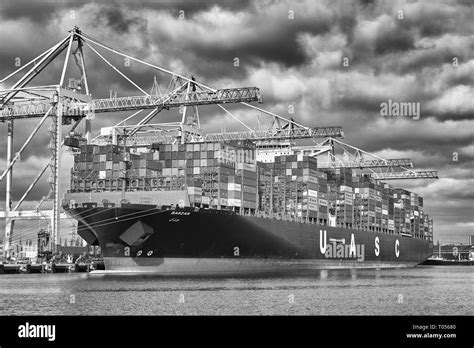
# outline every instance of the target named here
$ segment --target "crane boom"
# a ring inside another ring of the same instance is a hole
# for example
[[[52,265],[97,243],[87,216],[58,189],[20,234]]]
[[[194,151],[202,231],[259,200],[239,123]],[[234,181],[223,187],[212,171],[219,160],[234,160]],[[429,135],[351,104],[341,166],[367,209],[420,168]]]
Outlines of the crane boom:
[[[169,96],[157,97],[149,95],[145,96],[130,97],[98,99],[92,101],[92,106],[95,112],[106,112],[125,111],[141,109],[153,109],[159,107],[167,109],[172,107],[205,105],[216,104],[232,103],[257,101],[261,102],[261,98],[259,89],[255,87],[243,87],[241,88],[235,88],[221,89],[214,91],[186,91]]]
[[[99,99],[95,99],[85,103],[78,103],[70,105],[72,112],[76,114],[80,114],[85,111],[89,112],[92,111],[96,113],[125,111],[160,108],[166,109],[183,106],[190,106],[231,103],[260,101],[262,100],[259,89],[255,87],[244,87],[240,88],[233,88],[221,89],[214,91],[192,91],[188,92],[184,91],[170,95],[156,96],[149,95]],[[54,100],[48,99],[33,103],[20,103],[11,105],[7,105],[0,110],[0,120],[42,117],[52,104]],[[64,110],[66,115],[68,110]]]
[[[209,133],[202,135],[195,135],[193,142],[220,142],[234,140],[251,140],[255,141],[262,140],[304,139],[323,137],[343,137],[342,127],[337,126],[331,127],[316,127],[305,129],[294,129],[274,130],[251,131],[233,132]],[[127,144],[130,146],[146,146],[152,143],[172,143],[179,134],[175,131],[156,131],[154,132],[148,132],[138,133],[127,138]],[[107,144],[108,140],[98,138],[93,142],[96,144]]]
[[[324,127],[300,128],[274,129],[254,131],[229,132],[215,133],[208,133],[203,136],[203,141],[217,141],[240,140],[268,140],[291,139],[306,139],[313,138],[336,137],[344,137],[342,127],[338,126],[331,126],[329,127]]]
[[[401,167],[399,166],[408,167],[413,167],[413,164],[410,158],[402,158],[400,159],[385,159],[387,160],[380,159],[358,160],[360,161],[355,160],[351,161],[341,161],[326,163],[322,162],[319,166],[321,167],[334,168],[373,168],[382,167],[380,168],[387,167]]]
[[[401,172],[396,172],[378,173],[372,177],[375,179],[378,180],[387,180],[410,179],[439,179],[437,171],[405,171]]]

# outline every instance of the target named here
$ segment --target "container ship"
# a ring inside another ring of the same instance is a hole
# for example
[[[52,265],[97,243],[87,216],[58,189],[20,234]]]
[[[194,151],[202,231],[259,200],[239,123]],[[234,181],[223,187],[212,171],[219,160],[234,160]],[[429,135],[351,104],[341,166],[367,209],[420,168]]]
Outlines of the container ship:
[[[415,265],[425,260],[432,251],[433,222],[423,211],[423,199],[415,193],[393,187],[380,180],[403,178],[438,178],[435,171],[414,172],[406,170],[407,159],[384,160],[379,157],[367,166],[360,161],[368,153],[359,149],[352,164],[333,166],[334,146],[343,136],[342,126],[308,127],[248,103],[263,101],[258,87],[214,88],[197,81],[193,75],[187,77],[112,49],[73,27],[66,38],[31,62],[35,66],[7,90],[3,90],[0,118],[8,123],[8,156],[10,165],[0,179],[8,173],[5,202],[11,207],[12,165],[48,116],[54,121],[48,130],[52,137],[48,147],[51,153],[50,193],[39,202],[38,208],[52,195],[51,250],[56,249],[61,208],[78,222],[78,234],[92,246],[100,246],[106,269],[110,271],[155,272],[166,275],[227,274],[310,271],[316,269],[366,267],[402,267]],[[99,58],[121,76],[140,90],[140,95],[119,96],[111,89],[109,98],[92,99],[82,49],[84,43],[96,46],[141,65],[160,75],[160,80],[155,77],[149,94],[93,48]],[[199,118],[198,106],[212,106],[217,106],[248,129],[243,131],[203,134]],[[27,86],[29,82],[64,51],[68,51],[59,84],[48,86]],[[15,157],[13,153],[13,119],[42,117],[40,121]],[[16,210],[47,168],[45,166],[13,209],[8,209],[0,215],[7,218],[4,248],[8,253],[14,219],[44,216],[37,210],[23,214]],[[61,202],[59,198],[61,146],[69,147],[74,156],[70,187]],[[91,140],[92,121],[96,114],[130,113],[115,126],[101,128],[99,136]],[[230,104],[249,107],[257,111],[257,130],[251,128],[223,106]],[[80,71],[67,69],[70,53]],[[268,130],[260,120],[260,114],[271,117]],[[171,109],[179,110],[177,121],[169,122]],[[315,141],[325,139],[316,146],[307,146],[299,141]],[[76,130],[81,121],[84,126],[84,137]],[[386,175],[379,175],[371,168],[384,168]],[[70,126],[70,132],[63,138],[63,126]],[[332,162],[328,166],[320,155],[328,156]],[[294,106],[288,105],[288,114],[294,114]],[[150,122],[161,112],[159,123]]]
[[[318,269],[408,267],[424,262],[432,253],[433,222],[423,210],[423,198],[415,193],[394,187],[350,168],[318,168],[318,157],[291,145],[260,146],[256,142],[240,140],[236,141],[169,144],[154,143],[140,148],[108,144],[104,145],[82,144],[74,155],[74,166],[71,170],[71,187],[65,195],[62,205],[67,214],[78,220],[78,234],[91,245],[99,245],[103,253],[106,270],[120,272],[151,272],[164,275],[244,275],[249,274],[310,272]]]

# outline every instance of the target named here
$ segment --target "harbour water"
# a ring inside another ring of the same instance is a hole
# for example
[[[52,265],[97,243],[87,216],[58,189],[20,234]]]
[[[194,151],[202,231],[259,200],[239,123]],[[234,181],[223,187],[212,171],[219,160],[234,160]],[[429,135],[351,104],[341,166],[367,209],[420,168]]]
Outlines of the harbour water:
[[[107,275],[77,273],[65,274],[6,274],[0,276],[0,316],[15,315],[473,315],[474,301],[474,268],[467,266],[422,266],[408,269],[350,270],[339,270],[317,271],[313,275],[289,277],[219,278],[166,278],[149,275]]]

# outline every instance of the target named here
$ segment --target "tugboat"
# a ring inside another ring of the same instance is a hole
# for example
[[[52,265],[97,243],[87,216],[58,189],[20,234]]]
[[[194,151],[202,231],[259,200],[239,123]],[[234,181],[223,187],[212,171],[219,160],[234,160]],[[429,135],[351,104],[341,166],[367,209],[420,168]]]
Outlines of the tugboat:
[[[458,265],[465,265],[469,266],[474,265],[474,246],[462,245],[447,245],[443,247],[439,245],[437,254],[434,254],[422,263],[422,265],[444,265],[442,266],[451,265],[451,266]]]

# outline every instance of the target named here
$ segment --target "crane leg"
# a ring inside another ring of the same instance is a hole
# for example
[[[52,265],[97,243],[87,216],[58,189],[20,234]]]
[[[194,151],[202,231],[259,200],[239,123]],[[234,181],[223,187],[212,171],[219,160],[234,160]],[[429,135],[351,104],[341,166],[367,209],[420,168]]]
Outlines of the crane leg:
[[[10,247],[10,243],[12,238],[12,234],[14,226],[14,220],[10,218],[6,218],[5,221],[5,226],[4,243],[3,256],[6,260],[10,255],[9,251]]]

